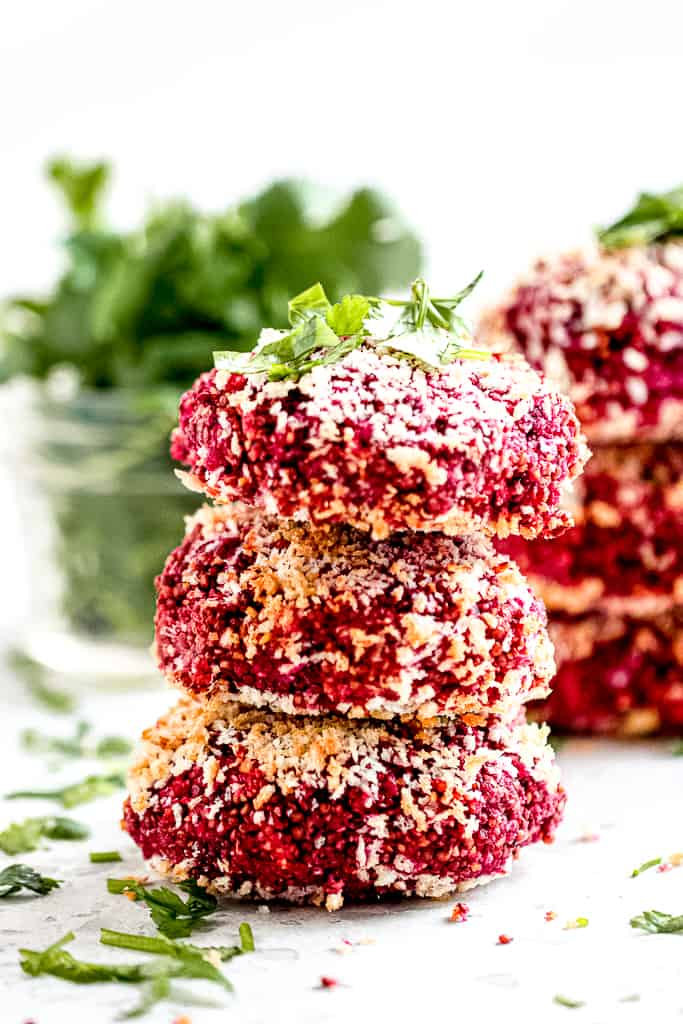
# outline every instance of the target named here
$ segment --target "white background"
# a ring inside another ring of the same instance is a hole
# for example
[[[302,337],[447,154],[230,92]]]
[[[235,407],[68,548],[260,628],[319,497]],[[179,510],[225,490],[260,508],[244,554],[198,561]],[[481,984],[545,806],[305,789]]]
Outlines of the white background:
[[[440,289],[459,284],[483,266],[489,272],[479,300],[488,298],[538,251],[583,241],[592,226],[618,215],[639,188],[664,188],[683,180],[682,75],[683,4],[674,0],[533,0],[461,2],[457,0],[348,0],[334,4],[318,0],[194,0],[105,0],[27,0],[0,5],[0,292],[48,283],[57,258],[52,245],[62,227],[57,206],[41,178],[41,164],[54,151],[113,158],[117,169],[111,209],[117,223],[133,223],[149,198],[186,193],[203,206],[215,209],[280,174],[301,174],[342,188],[370,180],[391,192],[427,241],[430,277]]]

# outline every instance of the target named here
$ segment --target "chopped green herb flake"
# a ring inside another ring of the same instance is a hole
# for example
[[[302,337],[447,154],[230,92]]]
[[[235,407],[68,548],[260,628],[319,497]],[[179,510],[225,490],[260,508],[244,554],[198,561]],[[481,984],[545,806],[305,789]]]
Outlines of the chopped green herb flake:
[[[244,949],[243,946],[209,946],[203,947],[188,943],[181,942],[158,936],[153,937],[119,932],[108,929],[102,929],[100,939],[102,944],[148,953],[182,958],[191,955],[204,957],[216,955],[223,961],[229,960],[246,952],[254,951]]]
[[[151,917],[158,930],[169,939],[188,937],[207,915],[214,913],[217,908],[217,901],[193,880],[186,881],[179,883],[178,887],[189,896],[185,902],[176,892],[164,887],[152,888],[131,879],[107,879],[107,890],[112,894],[133,893],[137,899],[145,902],[149,908]]]
[[[61,885],[62,881],[43,876],[30,866],[22,864],[13,864],[0,871],[0,899],[24,890],[40,895],[45,895]]]
[[[106,863],[119,862],[123,859],[118,851],[106,851],[104,852],[91,852],[89,855],[89,859],[91,863]]]
[[[8,656],[8,662],[9,666],[23,682],[31,696],[39,703],[49,710],[57,713],[64,714],[72,712],[76,705],[75,698],[69,693],[55,689],[45,682],[45,671],[36,663],[18,651],[11,651]]]
[[[662,861],[662,857],[657,857],[645,862],[633,870],[630,877],[634,878],[656,866],[660,865]]]
[[[573,1009],[580,1008],[586,1005],[584,1001],[576,1000],[571,999],[559,994],[554,996],[553,1003],[560,1006]]]
[[[246,953],[254,951],[255,947],[253,935],[251,927],[247,922],[242,922],[239,927],[239,930],[242,952]]]
[[[0,849],[10,856],[36,850],[40,844],[40,840],[44,838],[71,841],[82,840],[89,837],[90,831],[86,826],[70,818],[51,816],[27,818],[23,822],[11,824],[0,833]]]
[[[683,756],[683,741],[681,741],[673,747],[672,754],[675,756]]]
[[[650,933],[671,934],[683,934],[683,915],[674,916],[665,912],[652,910],[645,911],[629,920],[631,927],[643,930]]]
[[[80,782],[72,784],[57,790],[31,791],[17,791],[7,794],[5,798],[9,800],[20,799],[36,799],[53,800],[61,803],[66,809],[110,795],[125,786],[125,777],[122,772],[105,775],[90,775]]]
[[[77,725],[73,736],[64,738],[47,736],[34,729],[24,730],[21,736],[22,744],[26,750],[35,753],[60,755],[65,757],[82,758],[92,757],[104,760],[127,755],[132,749],[132,743],[121,737],[104,737],[94,745],[87,742],[87,738],[92,728],[87,722],[80,721]]]

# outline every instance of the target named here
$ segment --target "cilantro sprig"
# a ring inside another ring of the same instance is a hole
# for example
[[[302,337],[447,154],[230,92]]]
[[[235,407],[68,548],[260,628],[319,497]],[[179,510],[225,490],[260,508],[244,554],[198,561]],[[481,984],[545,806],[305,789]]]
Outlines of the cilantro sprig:
[[[61,880],[54,879],[42,875],[33,868],[24,864],[13,864],[0,871],[0,898],[4,898],[25,890],[41,896],[47,894],[61,885]]]
[[[42,838],[69,841],[78,841],[88,838],[90,834],[88,827],[70,818],[55,816],[40,816],[26,819],[22,822],[15,822],[0,832],[0,850],[11,856],[36,850],[39,846]]]
[[[631,927],[640,929],[650,933],[683,934],[683,914],[676,916],[668,913],[655,910],[650,910],[633,917],[630,921]]]
[[[662,193],[640,193],[633,207],[626,215],[609,226],[598,230],[597,235],[602,248],[614,249],[637,245],[643,245],[683,235],[683,185],[670,191]]]
[[[132,894],[136,900],[144,901],[149,908],[151,917],[158,930],[165,936],[172,939],[188,937],[204,918],[217,910],[217,900],[193,880],[182,881],[177,886],[189,896],[185,902],[176,892],[164,887],[151,887],[132,879],[117,879],[111,878],[107,880],[107,890],[114,894]]]
[[[25,799],[39,799],[56,801],[66,808],[70,808],[99,798],[108,796],[125,786],[125,774],[120,772],[103,775],[90,775],[80,782],[73,783],[59,789],[49,790],[25,790],[13,791],[5,796],[6,800]]]
[[[414,280],[409,299],[391,299],[351,294],[345,296],[336,304],[331,304],[322,285],[318,282],[289,301],[288,307],[291,330],[286,332],[264,331],[252,352],[214,351],[214,364],[217,369],[242,374],[266,373],[269,381],[296,380],[318,366],[334,364],[365,342],[415,360],[434,368],[442,367],[459,358],[489,358],[490,352],[470,348],[471,335],[465,322],[456,312],[459,305],[475,289],[482,273],[452,297],[434,298],[422,277]],[[371,337],[371,322],[395,308],[401,311],[380,337]]]

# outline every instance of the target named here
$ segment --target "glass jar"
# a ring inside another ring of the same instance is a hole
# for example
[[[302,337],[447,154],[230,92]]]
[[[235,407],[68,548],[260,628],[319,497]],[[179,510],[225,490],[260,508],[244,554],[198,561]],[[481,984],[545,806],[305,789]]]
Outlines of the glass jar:
[[[176,416],[177,394],[145,396],[121,391],[76,391],[52,381],[50,386],[5,385],[0,403],[8,426],[2,446],[16,499],[22,559],[19,574],[27,584],[24,612],[12,639],[14,651],[35,665],[86,687],[130,685],[156,676],[153,655],[154,578],[184,534],[184,517],[198,507],[200,497],[187,491],[175,477],[168,453],[169,434]]]

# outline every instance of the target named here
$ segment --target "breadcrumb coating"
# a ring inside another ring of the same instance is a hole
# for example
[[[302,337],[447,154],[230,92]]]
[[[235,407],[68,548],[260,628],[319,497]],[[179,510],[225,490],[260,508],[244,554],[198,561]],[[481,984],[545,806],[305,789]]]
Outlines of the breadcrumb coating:
[[[551,624],[551,634],[555,642],[559,666],[551,697],[536,709],[535,714],[559,729],[575,732],[600,733],[634,736],[663,732],[680,734],[683,729],[683,610],[678,608],[648,621],[616,616],[594,615],[556,621]]]
[[[576,525],[561,537],[548,542],[541,539],[529,542],[512,537],[500,543],[503,551],[516,561],[550,610],[576,615],[592,610],[641,618],[658,615],[683,602],[683,444],[610,446],[597,449],[577,487]]]
[[[443,896],[505,873],[523,845],[551,840],[565,801],[545,729],[512,721],[492,720],[486,729],[445,718],[428,727],[415,722],[358,723],[341,718],[295,718],[215,700],[200,704],[186,697],[143,736],[143,748],[129,778],[130,795],[124,810],[124,827],[158,871],[176,880],[192,877],[213,892],[260,899],[278,898],[339,908],[344,901],[391,895]]]
[[[406,715],[428,718],[443,714],[504,714],[512,706],[545,696],[555,667],[543,607],[512,562],[495,552],[487,538],[472,536],[456,539],[434,534],[397,534],[378,542],[350,527],[337,526],[325,531],[263,515],[243,506],[204,507],[188,523],[185,541],[170,556],[157,582],[156,649],[159,665],[169,681],[196,694],[234,696],[248,704],[260,704],[292,714],[341,714],[360,717]]]
[[[571,398],[589,441],[598,444],[621,442],[683,440],[683,243],[673,241],[644,247],[634,246],[614,251],[592,250],[568,253],[537,262],[499,306],[484,317],[479,329],[486,342],[496,347],[515,347],[565,389]]]
[[[186,484],[221,502],[243,501],[276,516],[308,521],[317,526],[346,522],[380,539],[397,530],[534,536],[562,531],[571,521],[560,508],[561,489],[579,474],[588,453],[571,405],[517,356],[494,356],[484,360],[462,359],[436,370],[426,369],[416,362],[375,350],[369,342],[333,365],[319,366],[296,381],[267,382],[264,374],[245,376],[220,370],[205,373],[181,400],[179,424],[173,436],[172,455],[191,469],[180,475]]]

